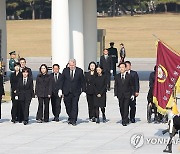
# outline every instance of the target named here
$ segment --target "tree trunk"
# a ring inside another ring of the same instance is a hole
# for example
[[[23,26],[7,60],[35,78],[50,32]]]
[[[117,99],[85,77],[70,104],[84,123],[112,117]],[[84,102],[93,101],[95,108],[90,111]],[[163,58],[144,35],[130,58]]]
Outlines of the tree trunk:
[[[133,0],[130,0],[131,12],[131,16],[135,15],[134,14],[133,11]]]
[[[116,8],[116,0],[113,0],[112,15],[114,17],[115,16]]]
[[[32,10],[32,20],[35,20],[35,1],[33,1],[32,3],[31,1],[31,5],[30,3]]]
[[[166,12],[167,14],[167,3],[164,3],[165,14]]]

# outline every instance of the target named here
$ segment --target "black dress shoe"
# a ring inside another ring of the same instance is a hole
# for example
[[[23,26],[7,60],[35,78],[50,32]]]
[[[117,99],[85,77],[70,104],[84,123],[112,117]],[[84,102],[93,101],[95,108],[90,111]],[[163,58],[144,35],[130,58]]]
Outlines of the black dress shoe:
[[[48,120],[44,120],[45,123],[46,121],[46,123],[50,121]]]
[[[70,121],[68,121],[68,124],[72,124],[72,122]]]
[[[59,122],[59,118],[55,118],[55,121],[58,122]]]
[[[12,123],[16,123],[16,120],[11,120]]]
[[[52,121],[56,121],[56,119],[54,117]]]
[[[28,124],[28,121],[24,121],[23,124],[26,125]]]
[[[19,121],[19,123],[22,123],[22,121]]]
[[[127,124],[126,123],[122,123],[123,126],[127,126]]]
[[[74,126],[76,126],[76,122],[74,122],[70,123]]]
[[[96,122],[96,120],[94,116],[92,119],[92,122]]]
[[[130,120],[132,122],[130,123],[135,123],[135,119],[134,118]]]
[[[98,118],[97,117],[96,123],[99,124],[100,123],[100,119]]]

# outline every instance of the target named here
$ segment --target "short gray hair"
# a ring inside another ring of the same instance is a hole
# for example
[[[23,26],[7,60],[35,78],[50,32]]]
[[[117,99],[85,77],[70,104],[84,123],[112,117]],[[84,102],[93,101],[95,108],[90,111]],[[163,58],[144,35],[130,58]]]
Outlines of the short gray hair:
[[[72,62],[76,64],[76,60],[74,59],[70,59],[68,63]]]

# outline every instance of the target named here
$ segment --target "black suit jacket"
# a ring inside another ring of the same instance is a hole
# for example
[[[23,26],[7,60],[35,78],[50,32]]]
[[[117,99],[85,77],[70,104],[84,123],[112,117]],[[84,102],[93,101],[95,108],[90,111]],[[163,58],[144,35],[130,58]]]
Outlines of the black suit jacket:
[[[55,83],[54,73],[51,73],[50,75],[52,82],[52,94],[56,96],[58,96],[58,92],[60,88],[60,85],[62,81],[62,74],[60,73],[58,73],[58,79]]]
[[[119,99],[123,97],[128,98],[132,97],[130,96],[134,94],[134,89],[133,84],[132,77],[128,74],[125,75],[125,81],[126,82],[122,83],[121,75],[120,73],[116,75],[115,78],[114,91],[115,97],[116,95]]]
[[[37,97],[48,97],[49,94],[51,97],[52,93],[52,79],[49,74],[44,75],[40,74],[39,74],[36,79],[35,95],[37,95]]]
[[[62,89],[64,95],[69,95],[67,94],[71,93],[75,96],[80,95],[82,91],[85,92],[85,83],[83,71],[81,68],[76,67],[76,70],[75,71],[73,80],[71,80],[70,75],[70,68],[66,68],[63,70],[62,77],[61,88],[59,89]]]
[[[11,91],[11,99],[15,99],[13,98],[17,95],[13,92],[17,90],[17,85],[20,78],[22,78],[22,74],[20,71],[17,76],[15,71],[13,74],[12,72],[10,77]]]
[[[0,97],[1,99],[2,95],[5,95],[4,87],[3,82],[3,77],[0,73]]]
[[[109,48],[108,47],[109,55],[111,55],[112,59],[112,60],[114,63],[118,63],[118,55],[117,48],[111,48],[113,47]]]
[[[137,72],[132,70],[130,70],[130,74],[132,78],[134,87],[134,92],[140,93],[139,92],[140,86],[139,81],[139,77]]]
[[[91,75],[90,72],[85,72],[85,92],[88,94],[94,94],[94,84],[96,76],[96,73],[93,74],[95,75]]]
[[[17,90],[16,90],[17,92],[16,93],[18,97],[18,100],[22,101],[26,100],[30,100],[34,97],[33,82],[32,78],[30,77],[28,77],[26,85],[23,85],[23,78],[24,77],[20,78],[17,85]]]
[[[104,72],[110,72],[111,69],[112,71],[113,66],[112,62],[112,58],[110,55],[107,59],[107,61],[104,56],[103,54],[100,58],[100,64],[103,69]]]

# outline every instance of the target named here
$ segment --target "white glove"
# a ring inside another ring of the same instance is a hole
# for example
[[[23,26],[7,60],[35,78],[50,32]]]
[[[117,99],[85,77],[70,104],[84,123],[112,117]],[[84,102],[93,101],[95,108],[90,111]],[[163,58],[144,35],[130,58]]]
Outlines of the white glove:
[[[113,70],[110,70],[111,75],[113,72]]]
[[[15,100],[18,100],[18,96],[15,96]]]
[[[86,97],[86,93],[84,92],[83,92],[80,94],[84,97]]]
[[[114,96],[114,100],[118,100],[117,96]]]
[[[58,96],[61,97],[62,95],[62,90],[59,90],[58,92]]]
[[[133,101],[134,101],[135,96],[133,94],[130,99]]]

